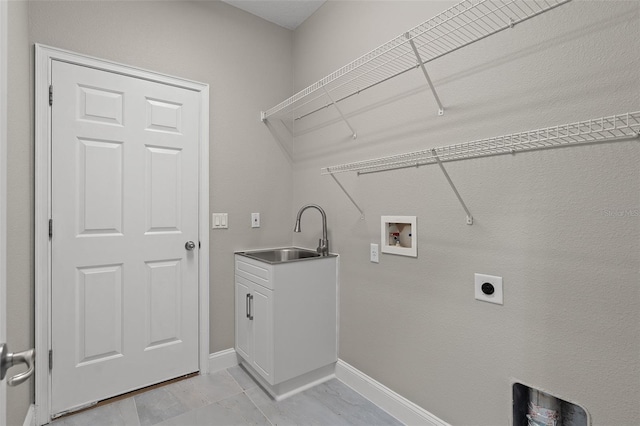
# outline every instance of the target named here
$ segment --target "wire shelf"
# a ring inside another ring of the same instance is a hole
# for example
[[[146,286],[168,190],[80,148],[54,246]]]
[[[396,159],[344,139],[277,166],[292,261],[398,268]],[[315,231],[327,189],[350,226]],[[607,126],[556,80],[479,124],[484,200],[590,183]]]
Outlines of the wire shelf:
[[[543,149],[556,147],[631,138],[640,136],[640,111],[594,119],[534,130],[435,148],[384,157],[328,167],[321,169],[322,175],[346,172],[357,172],[361,174],[412,167],[449,161]]]
[[[263,121],[272,115],[293,113],[296,120],[346,99],[381,83],[464,47],[566,3],[571,0],[465,0],[362,56],[264,112],[261,115]]]

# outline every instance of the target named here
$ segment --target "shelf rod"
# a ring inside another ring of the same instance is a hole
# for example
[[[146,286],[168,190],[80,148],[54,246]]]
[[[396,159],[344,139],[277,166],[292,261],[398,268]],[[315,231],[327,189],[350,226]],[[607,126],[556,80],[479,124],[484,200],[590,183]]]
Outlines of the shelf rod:
[[[335,177],[333,173],[330,173],[331,176],[345,194],[360,213],[361,214],[360,219],[363,220],[365,219],[364,211],[362,210],[351,196],[346,190],[336,177]]]
[[[436,152],[436,149],[432,149],[431,151],[442,171],[448,182],[465,211],[467,216],[466,221],[467,225],[473,225],[473,218],[469,210],[463,200],[456,187],[450,177]]]
[[[437,103],[439,108],[438,115],[444,115],[444,108],[440,99],[437,93],[430,77],[425,67],[424,63],[412,37],[409,32],[405,32],[405,36],[408,40],[414,52],[419,67],[421,68],[424,75],[430,88]]]
[[[346,124],[349,128],[351,130],[353,139],[357,139],[357,133],[349,123],[348,121],[335,101],[334,101],[326,87],[322,86],[325,93],[340,115],[342,119]]]

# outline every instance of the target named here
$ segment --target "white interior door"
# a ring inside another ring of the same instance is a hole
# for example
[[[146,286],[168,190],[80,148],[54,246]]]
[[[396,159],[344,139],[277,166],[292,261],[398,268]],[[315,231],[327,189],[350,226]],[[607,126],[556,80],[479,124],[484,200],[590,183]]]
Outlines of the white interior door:
[[[51,375],[51,413],[55,415],[110,397],[198,370],[198,164],[199,94],[191,90],[54,60],[51,73],[54,91],[52,110],[51,184],[52,228],[51,341],[53,353],[53,367]],[[196,245],[190,251],[185,244],[192,240]]]

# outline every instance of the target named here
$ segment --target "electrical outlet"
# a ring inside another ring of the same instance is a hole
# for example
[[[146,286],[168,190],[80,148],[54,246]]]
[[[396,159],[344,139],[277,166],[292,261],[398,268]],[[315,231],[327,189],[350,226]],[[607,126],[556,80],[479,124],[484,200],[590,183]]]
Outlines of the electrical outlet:
[[[251,216],[251,227],[254,228],[259,228],[260,226],[260,213],[252,213]]]
[[[377,244],[370,244],[370,261],[374,263],[379,263],[379,245]]]
[[[502,277],[495,276],[476,273],[474,277],[475,297],[478,300],[496,304],[503,305],[503,281]]]

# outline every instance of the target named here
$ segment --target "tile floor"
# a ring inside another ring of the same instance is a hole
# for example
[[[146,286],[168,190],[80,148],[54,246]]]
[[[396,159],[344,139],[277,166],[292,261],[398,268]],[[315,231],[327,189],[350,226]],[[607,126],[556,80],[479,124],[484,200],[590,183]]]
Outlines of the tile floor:
[[[400,422],[338,380],[333,379],[279,402],[270,398],[240,366],[221,371],[176,382],[54,421],[51,426],[112,426],[121,425],[144,426],[157,425],[170,426],[231,425],[312,425],[324,426],[359,425],[367,426],[378,425],[402,425]]]

